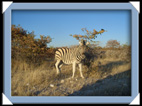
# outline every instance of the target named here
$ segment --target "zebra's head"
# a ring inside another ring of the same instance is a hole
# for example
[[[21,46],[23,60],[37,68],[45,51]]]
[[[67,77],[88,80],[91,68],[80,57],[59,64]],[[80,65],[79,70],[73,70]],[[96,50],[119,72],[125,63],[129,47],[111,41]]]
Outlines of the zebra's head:
[[[79,45],[82,46],[86,46],[90,44],[90,42],[86,42],[85,40],[81,40],[80,42],[79,40]]]
[[[81,54],[85,56],[85,55],[87,51],[88,46],[86,46],[90,44],[91,43],[84,41],[86,40],[83,40],[79,41],[79,50],[80,54]],[[85,58],[85,57],[84,56],[84,58]]]

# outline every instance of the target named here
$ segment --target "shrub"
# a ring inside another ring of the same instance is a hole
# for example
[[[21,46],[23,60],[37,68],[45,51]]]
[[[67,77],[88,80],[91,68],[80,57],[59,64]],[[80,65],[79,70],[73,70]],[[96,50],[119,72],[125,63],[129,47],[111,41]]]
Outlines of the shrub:
[[[53,40],[48,36],[40,35],[40,38],[39,39],[35,39],[35,35],[33,30],[31,33],[30,33],[23,29],[22,27],[18,26],[12,25],[11,29],[12,31],[12,58],[15,59],[19,59],[21,58],[31,62],[39,62],[40,57],[44,55],[48,55],[46,51],[47,51],[47,44],[51,42]]]
[[[109,40],[106,45],[106,47],[111,48],[117,48],[121,45],[120,44],[117,40]]]

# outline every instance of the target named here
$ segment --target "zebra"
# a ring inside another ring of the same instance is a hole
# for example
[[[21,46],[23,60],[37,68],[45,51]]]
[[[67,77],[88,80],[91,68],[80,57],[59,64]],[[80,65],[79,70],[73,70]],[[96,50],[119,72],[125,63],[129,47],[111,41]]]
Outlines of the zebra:
[[[85,41],[86,40],[81,40],[80,42],[79,40],[79,45],[78,47],[70,48],[59,48],[55,53],[55,57],[56,61],[55,65],[57,73],[58,74],[60,73],[60,69],[63,64],[72,64],[73,66],[73,71],[72,78],[74,78],[74,76],[76,69],[76,65],[78,64],[80,70],[80,74],[83,79],[84,77],[82,73],[82,67],[83,63],[82,63],[85,58],[86,58],[85,54],[87,47],[87,45],[90,43]]]

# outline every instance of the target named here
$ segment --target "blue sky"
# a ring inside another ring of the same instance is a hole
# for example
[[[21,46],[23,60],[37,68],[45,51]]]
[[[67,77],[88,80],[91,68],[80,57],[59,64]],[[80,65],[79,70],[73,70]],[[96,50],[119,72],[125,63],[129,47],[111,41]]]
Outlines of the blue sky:
[[[81,29],[82,28],[86,28],[90,31],[94,31],[92,30],[95,29],[99,31],[102,29],[108,30],[101,35],[98,35],[97,39],[94,40],[97,41],[101,41],[100,46],[105,46],[107,41],[110,40],[116,40],[120,42],[120,44],[125,44],[126,42],[130,45],[131,27],[131,22],[130,24],[131,18],[131,12],[128,10],[40,10],[36,11],[36,10],[31,11],[27,10],[13,10],[12,12],[12,16],[11,23],[15,25],[19,25],[29,32],[35,31],[34,32],[36,36],[35,38],[39,38],[41,34],[46,36],[48,35],[53,39],[51,43],[47,45],[57,47],[74,45],[78,44],[78,41],[74,38],[68,35],[73,34],[84,34]]]

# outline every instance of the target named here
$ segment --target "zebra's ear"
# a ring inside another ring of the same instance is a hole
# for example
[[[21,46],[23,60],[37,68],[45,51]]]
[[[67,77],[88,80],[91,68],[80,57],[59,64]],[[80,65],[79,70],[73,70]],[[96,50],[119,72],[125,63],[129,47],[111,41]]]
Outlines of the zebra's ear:
[[[83,46],[81,45],[83,45],[82,41],[79,41],[79,45]]]
[[[86,45],[89,45],[90,43],[91,42],[87,42]]]

